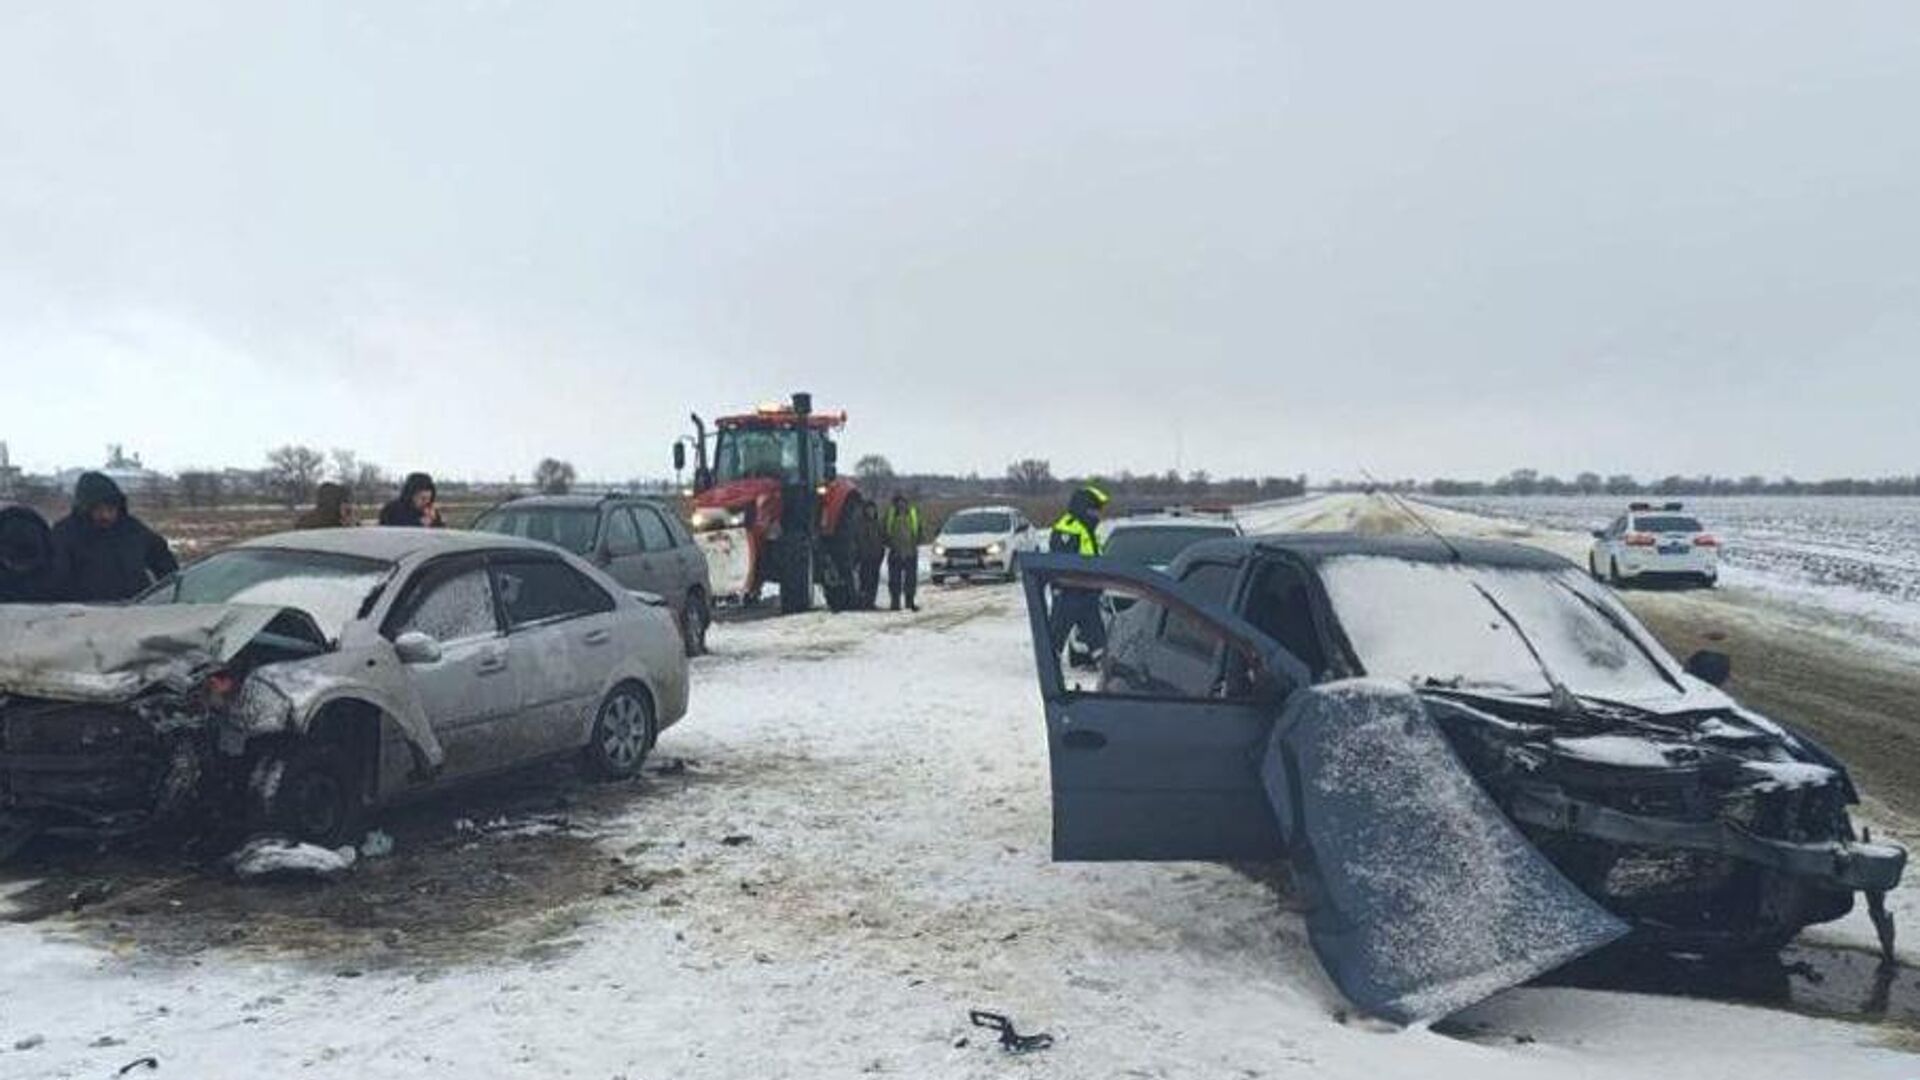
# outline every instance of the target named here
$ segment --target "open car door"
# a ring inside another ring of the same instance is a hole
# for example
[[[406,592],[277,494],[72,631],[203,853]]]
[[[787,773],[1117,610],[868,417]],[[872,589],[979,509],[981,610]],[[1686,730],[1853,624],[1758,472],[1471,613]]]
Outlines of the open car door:
[[[1193,598],[1167,576],[1143,567],[1070,555],[1028,555],[1021,562],[1048,733],[1053,809],[1053,855],[1056,860],[1255,860],[1281,857],[1282,845],[1258,770],[1286,692],[1309,681],[1305,667],[1253,627],[1218,606]],[[1137,601],[1121,618],[1138,625],[1140,635],[1159,635],[1167,619],[1177,620],[1178,646],[1125,656],[1117,638],[1099,683],[1082,687],[1068,680],[1053,642],[1051,618],[1063,590],[1126,595]]]

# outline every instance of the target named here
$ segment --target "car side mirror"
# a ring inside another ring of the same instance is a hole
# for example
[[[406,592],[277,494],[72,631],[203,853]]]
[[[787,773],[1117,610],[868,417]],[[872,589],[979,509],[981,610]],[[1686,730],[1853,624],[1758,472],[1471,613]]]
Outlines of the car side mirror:
[[[1607,531],[1603,529],[1591,530],[1591,536],[1596,539],[1605,539],[1607,535]]]
[[[1709,650],[1701,650],[1693,653],[1685,663],[1685,671],[1694,677],[1716,687],[1723,686],[1731,676],[1731,658],[1725,653]]]
[[[401,662],[409,665],[438,663],[443,657],[441,645],[433,636],[419,631],[408,631],[398,636],[394,642],[394,648]]]
[[[682,442],[674,442],[672,453],[673,466],[676,472],[683,471],[687,464],[686,445]]]

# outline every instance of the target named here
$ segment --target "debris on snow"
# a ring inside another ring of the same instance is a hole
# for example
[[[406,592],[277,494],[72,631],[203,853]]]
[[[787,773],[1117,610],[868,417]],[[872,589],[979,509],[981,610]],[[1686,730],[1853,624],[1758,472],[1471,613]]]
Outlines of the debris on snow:
[[[330,877],[343,873],[356,863],[359,853],[353,846],[346,846],[333,850],[310,844],[298,843],[279,837],[264,837],[251,840],[228,858],[229,865],[237,876],[244,878],[282,875]]]
[[[382,858],[392,854],[395,848],[395,841],[391,835],[381,830],[373,830],[366,835],[359,847],[359,856],[364,859],[373,859]]]

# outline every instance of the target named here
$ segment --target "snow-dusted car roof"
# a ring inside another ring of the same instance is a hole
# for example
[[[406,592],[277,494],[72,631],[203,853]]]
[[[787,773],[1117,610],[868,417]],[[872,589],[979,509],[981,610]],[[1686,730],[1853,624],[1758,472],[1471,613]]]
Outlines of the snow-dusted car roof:
[[[243,548],[278,548],[357,556],[391,562],[398,561],[420,553],[454,553],[468,551],[515,549],[550,552],[554,548],[544,543],[501,534],[472,532],[463,530],[392,527],[355,527],[284,532],[250,539],[237,546]]]
[[[1446,542],[1427,534],[1367,535],[1352,533],[1311,532],[1273,534],[1203,541],[1183,552],[1183,558],[1245,552],[1255,547],[1292,554],[1310,563],[1343,556],[1360,555],[1385,557],[1424,562],[1451,562],[1517,569],[1558,570],[1573,568],[1573,564],[1563,557],[1540,548],[1505,541],[1453,536],[1446,536]]]

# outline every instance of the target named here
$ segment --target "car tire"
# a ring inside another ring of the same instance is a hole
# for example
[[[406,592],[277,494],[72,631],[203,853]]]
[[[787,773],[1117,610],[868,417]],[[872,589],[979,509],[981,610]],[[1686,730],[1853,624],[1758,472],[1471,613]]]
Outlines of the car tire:
[[[1602,580],[1602,575],[1598,567],[1597,558],[1594,554],[1590,552],[1588,562],[1588,567],[1590,578],[1597,582]]]
[[[931,576],[931,582],[935,587],[942,586],[946,583],[947,579],[945,575],[936,574]]]
[[[681,615],[681,629],[685,655],[692,658],[707,654],[707,635],[711,622],[711,614],[704,596],[698,589],[689,592],[683,604]]]
[[[1608,582],[1616,588],[1622,587],[1625,583],[1625,579],[1621,576],[1617,559],[1610,559],[1609,568]]]
[[[259,756],[252,772],[248,791],[253,802],[251,815],[254,832],[268,832],[329,848],[352,842],[359,834],[366,813],[361,770],[345,746],[334,742],[300,740],[277,746]]]
[[[638,683],[628,682],[615,687],[602,702],[597,712],[589,742],[583,750],[583,769],[590,777],[598,779],[626,779],[638,774],[658,736],[651,697]]]

